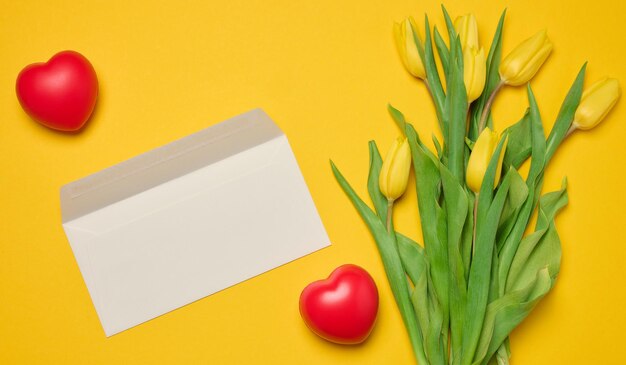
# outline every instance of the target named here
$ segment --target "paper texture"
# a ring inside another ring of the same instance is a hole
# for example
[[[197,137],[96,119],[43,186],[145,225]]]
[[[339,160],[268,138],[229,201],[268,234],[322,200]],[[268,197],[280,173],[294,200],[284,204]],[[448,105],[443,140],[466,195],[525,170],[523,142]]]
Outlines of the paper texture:
[[[327,246],[329,241],[286,137],[262,110],[256,109],[62,187],[61,200],[63,226],[105,332],[109,336],[129,328]]]

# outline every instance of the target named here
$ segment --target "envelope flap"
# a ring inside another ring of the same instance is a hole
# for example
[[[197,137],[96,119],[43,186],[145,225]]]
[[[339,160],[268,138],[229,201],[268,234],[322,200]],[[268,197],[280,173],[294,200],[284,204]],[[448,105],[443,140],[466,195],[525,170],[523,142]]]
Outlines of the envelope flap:
[[[203,167],[214,163],[283,135],[282,131],[278,128],[265,112],[260,109],[255,109],[210,127],[184,138],[135,157],[77,181],[61,187],[61,197],[62,219],[64,223],[127,198]]]

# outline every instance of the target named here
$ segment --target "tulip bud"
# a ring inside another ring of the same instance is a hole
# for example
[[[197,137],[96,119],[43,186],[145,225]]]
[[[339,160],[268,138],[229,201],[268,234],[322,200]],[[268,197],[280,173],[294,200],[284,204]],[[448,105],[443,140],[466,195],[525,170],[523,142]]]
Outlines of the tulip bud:
[[[407,70],[414,76],[422,79],[426,78],[425,70],[422,61],[418,48],[415,37],[417,37],[415,21],[411,18],[407,18],[401,23],[394,23],[394,36],[400,56]]]
[[[614,106],[621,95],[620,85],[616,79],[609,78],[605,78],[596,82],[588,89],[583,92],[580,103],[575,113],[573,124],[574,127],[583,130],[587,130],[592,128],[599,124]]]
[[[411,165],[411,154],[409,145],[406,138],[399,138],[394,141],[382,165],[379,177],[379,186],[382,193],[388,200],[392,201],[400,197],[406,189]]]
[[[473,14],[467,14],[457,18],[455,21],[454,26],[459,36],[461,44],[463,50],[468,50],[472,48],[479,48],[478,36],[477,23],[475,18]]]
[[[466,174],[466,181],[471,190],[477,193],[479,192],[486,172],[492,157],[498,145],[499,139],[498,134],[487,127],[482,131],[477,140],[472,151],[468,162]],[[502,165],[508,140],[508,136],[500,153],[494,183],[494,189],[498,185],[500,178]]]
[[[505,84],[516,86],[527,83],[536,73],[549,55],[553,46],[547,36],[547,32],[543,30],[519,44],[512,52],[508,54],[500,64],[499,73],[502,80]]]
[[[465,84],[467,95],[467,101],[470,103],[478,98],[481,94],[485,85],[486,75],[486,61],[483,48],[477,49],[472,47],[463,51],[464,82]]]

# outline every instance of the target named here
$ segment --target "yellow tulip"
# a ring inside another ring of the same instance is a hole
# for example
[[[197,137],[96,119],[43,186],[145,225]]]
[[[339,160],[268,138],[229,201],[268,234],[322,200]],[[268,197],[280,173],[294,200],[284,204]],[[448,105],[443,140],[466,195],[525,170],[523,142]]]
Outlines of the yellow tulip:
[[[411,165],[411,152],[406,138],[399,138],[394,141],[382,165],[379,177],[379,186],[382,193],[390,202],[400,197],[406,189]]]
[[[401,23],[394,23],[394,36],[400,56],[407,70],[414,76],[423,79],[426,77],[425,70],[417,46],[415,37],[417,37],[417,28],[413,19],[414,18],[407,18]]]
[[[477,23],[475,18],[473,14],[467,14],[456,18],[454,25],[460,39],[462,48],[463,50],[467,50],[473,48],[479,49],[478,34]]]
[[[472,151],[468,162],[466,176],[466,181],[471,190],[478,194],[480,190],[486,171],[499,142],[499,138],[498,134],[487,127],[482,131],[477,140]],[[499,157],[494,183],[494,188],[498,185],[500,178],[503,160],[508,138],[505,141]]]
[[[516,86],[527,83],[536,73],[549,55],[553,47],[552,43],[547,36],[547,32],[543,30],[519,44],[513,51],[504,58],[500,65],[499,71],[502,82],[509,85]]]
[[[619,83],[616,79],[610,78],[605,78],[596,82],[588,89],[584,91],[579,105],[575,113],[573,124],[574,127],[583,130],[587,130],[592,128],[599,124],[614,106],[619,98],[621,94]]]
[[[463,50],[464,74],[464,81],[467,93],[468,103],[470,103],[478,98],[481,94],[485,85],[486,75],[486,61],[483,48],[478,49],[474,48]]]

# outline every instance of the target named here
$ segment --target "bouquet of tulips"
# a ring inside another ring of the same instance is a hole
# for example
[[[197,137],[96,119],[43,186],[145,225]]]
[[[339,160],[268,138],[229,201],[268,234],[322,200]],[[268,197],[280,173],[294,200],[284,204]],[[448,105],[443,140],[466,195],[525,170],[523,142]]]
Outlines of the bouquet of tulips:
[[[395,37],[400,56],[408,72],[424,82],[433,100],[443,141],[432,138],[436,151],[429,150],[400,111],[389,105],[389,112],[403,134],[393,145],[383,161],[374,141],[369,142],[370,166],[367,185],[373,209],[358,196],[332,162],[333,173],[374,236],[388,280],[406,328],[416,358],[420,365],[453,364],[457,365],[508,364],[510,356],[509,334],[553,287],[560,269],[561,247],[554,221],[556,213],[568,202],[565,179],[560,190],[541,195],[544,172],[559,145],[573,131],[591,129],[603,119],[619,98],[620,90],[617,80],[604,78],[582,92],[586,65],[580,70],[564,100],[550,133],[546,137],[535,98],[529,82],[550,54],[552,45],[545,31],[540,32],[520,44],[502,60],[501,55],[504,12],[500,19],[487,56],[478,41],[476,19],[471,15],[460,16],[454,23],[444,7],[448,44],[436,28],[432,31],[426,16],[424,40],[419,37],[415,21],[410,18],[395,26]],[[414,168],[419,213],[423,235],[423,246],[393,229],[393,204],[406,190],[411,164]],[[529,106],[522,118],[499,134],[495,132],[490,108],[501,87],[526,85]],[[517,168],[530,158],[530,169],[525,179],[520,174]],[[534,211],[538,212],[534,228],[528,229]],[[435,49],[440,61],[441,71],[435,60]]]

